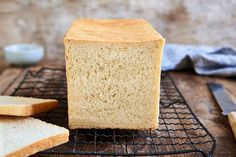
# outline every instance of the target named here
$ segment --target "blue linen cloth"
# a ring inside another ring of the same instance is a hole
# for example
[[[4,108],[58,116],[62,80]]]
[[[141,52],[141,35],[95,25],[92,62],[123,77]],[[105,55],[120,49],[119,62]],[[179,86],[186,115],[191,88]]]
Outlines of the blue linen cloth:
[[[223,77],[236,76],[236,50],[232,48],[219,47],[207,46],[187,45],[173,44],[166,44],[164,48],[163,56],[162,61],[162,67],[161,67],[163,71],[174,70],[186,69],[193,68],[197,74],[204,75],[225,76]]]

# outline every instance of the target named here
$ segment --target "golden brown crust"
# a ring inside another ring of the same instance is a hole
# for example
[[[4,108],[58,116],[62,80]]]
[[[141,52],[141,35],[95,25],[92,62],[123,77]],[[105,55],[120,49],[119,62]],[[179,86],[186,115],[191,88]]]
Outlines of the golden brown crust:
[[[79,19],[74,22],[73,23],[67,32],[64,39],[64,42],[72,41],[76,42],[117,42],[121,43],[128,42],[143,42],[154,41],[159,40],[164,38],[156,31],[155,31],[149,23],[142,19],[87,19]]]
[[[12,105],[0,106],[0,115],[4,115],[19,116],[29,116],[44,112],[45,112],[58,106],[58,101],[56,100],[50,100],[50,101],[42,103],[33,104],[29,105]]]
[[[22,157],[29,156],[38,152],[51,148],[55,146],[57,146],[64,143],[68,141],[68,139],[69,133],[64,133],[62,134],[56,135],[39,141],[30,145],[24,147],[11,153],[6,155],[6,157]]]

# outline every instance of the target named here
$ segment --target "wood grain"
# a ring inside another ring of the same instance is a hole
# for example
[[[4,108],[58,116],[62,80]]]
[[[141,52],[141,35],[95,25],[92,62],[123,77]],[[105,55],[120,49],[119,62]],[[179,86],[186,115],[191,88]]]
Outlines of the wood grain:
[[[222,115],[220,108],[213,97],[208,88],[207,83],[212,81],[216,82],[221,83],[225,86],[225,88],[233,100],[236,100],[236,80],[233,78],[222,78],[202,76],[197,75],[191,72],[172,72],[171,75],[180,91],[193,111],[204,125],[208,128],[211,133],[213,134],[217,141],[217,145],[215,153],[215,156],[236,156],[236,144],[233,133],[231,130],[227,117]]]
[[[10,68],[6,70],[0,75],[0,94],[4,94],[5,92],[9,87],[10,86],[11,86],[21,73],[24,70],[21,68]]]
[[[207,85],[208,82],[214,81],[223,84],[228,93],[235,102],[236,98],[236,80],[233,78],[221,78],[213,77],[199,76],[191,72],[171,72],[171,75],[180,91],[193,111],[204,125],[208,128],[211,133],[213,134],[217,141],[217,147],[214,156],[235,156],[236,152],[236,143],[227,118],[221,115],[221,111],[219,107],[216,103],[213,97],[209,91]],[[18,83],[21,79],[27,69],[17,68],[9,68],[4,71],[0,77],[0,93],[5,95],[9,95],[14,89]],[[34,67],[32,68],[35,69],[40,68],[40,66]],[[18,76],[21,74],[21,77]]]

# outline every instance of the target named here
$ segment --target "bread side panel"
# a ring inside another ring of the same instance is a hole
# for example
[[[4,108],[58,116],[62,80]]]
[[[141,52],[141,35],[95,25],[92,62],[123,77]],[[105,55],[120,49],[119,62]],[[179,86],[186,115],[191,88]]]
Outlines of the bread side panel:
[[[155,78],[154,76],[155,80],[154,79],[155,83],[155,89],[157,90],[154,90],[154,105],[153,105],[155,109],[153,110],[155,111],[154,114],[155,116],[153,117],[156,117],[155,121],[153,121],[153,124],[157,129],[159,125],[159,116],[160,108],[159,110],[160,94],[160,90],[161,76],[161,72],[162,56],[163,50],[165,42],[165,40],[163,39],[161,40],[159,40],[155,42],[157,46],[155,50],[153,51],[155,51],[156,67]]]
[[[73,43],[69,40],[64,43],[65,45],[65,54],[66,70],[67,87],[67,89],[68,111],[68,120],[69,126],[71,125],[71,121],[74,116],[74,114],[73,109],[72,109],[74,105],[73,100],[73,92],[74,94],[73,87],[73,75],[74,75],[72,71],[71,72],[72,60],[71,62],[72,58],[72,53],[73,53],[72,51]]]
[[[151,49],[152,50],[147,52],[149,53],[153,53],[153,58],[151,59],[152,65],[156,64],[155,71],[153,74],[152,79],[153,79],[152,83],[153,87],[153,95],[150,93],[152,96],[152,100],[148,98],[153,103],[147,103],[147,109],[149,110],[146,115],[147,119],[145,117],[145,124],[141,125],[136,124],[136,126],[130,126],[122,125],[117,128],[129,128],[136,129],[142,128],[146,129],[150,128],[154,129],[158,127],[159,104],[160,91],[160,87],[161,59],[161,55],[164,43],[163,41],[154,41],[156,42],[146,43],[142,43],[148,46],[147,47]],[[67,82],[68,92],[68,107],[69,123],[69,127],[72,128],[89,128],[93,127],[100,128],[116,128],[118,127],[116,126],[111,125],[106,127],[106,125],[101,124],[100,125],[101,121],[97,121],[95,126],[90,126],[90,124],[81,126],[83,125],[77,122],[82,120],[77,117],[78,116],[75,112],[75,108],[78,102],[78,98],[79,89],[75,88],[76,81],[75,80],[77,79],[74,79],[76,74],[75,68],[76,66],[79,70],[79,65],[72,65],[72,63],[76,64],[75,60],[77,55],[74,54],[79,53],[79,50],[75,51],[74,47],[72,46],[79,43],[73,43],[67,42],[69,43],[65,43],[66,67]],[[79,115],[84,117],[89,113],[87,113],[83,115],[81,111]],[[137,46],[132,44],[132,45],[136,47]],[[70,67],[73,66],[73,68]],[[141,45],[136,45],[139,46]],[[74,46],[77,47],[79,46]]]

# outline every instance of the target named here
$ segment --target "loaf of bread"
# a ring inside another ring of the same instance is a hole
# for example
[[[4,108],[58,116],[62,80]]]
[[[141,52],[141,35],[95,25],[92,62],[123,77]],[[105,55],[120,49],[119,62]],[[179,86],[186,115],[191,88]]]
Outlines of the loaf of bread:
[[[29,117],[16,117],[4,116],[0,116],[0,157],[24,157],[29,156],[43,150],[48,149],[61,144],[67,142],[69,137],[69,132],[67,129],[47,123],[37,119]]]
[[[68,103],[69,125],[70,129],[79,128],[108,128],[131,129],[136,129],[140,130],[147,129],[156,129],[158,126],[159,102],[161,64],[162,52],[165,40],[158,32],[153,29],[151,25],[144,20],[140,19],[110,19],[106,20],[84,19],[79,19],[74,22],[67,32],[64,39],[65,48],[66,70],[68,89]]]
[[[0,96],[0,115],[4,115],[21,116],[29,116],[37,114],[43,112],[45,112],[56,107],[58,105],[58,101],[54,99],[46,99],[30,98],[26,97],[8,96]]]

